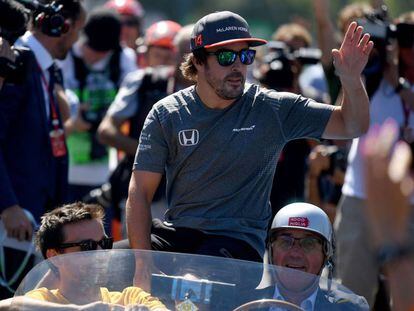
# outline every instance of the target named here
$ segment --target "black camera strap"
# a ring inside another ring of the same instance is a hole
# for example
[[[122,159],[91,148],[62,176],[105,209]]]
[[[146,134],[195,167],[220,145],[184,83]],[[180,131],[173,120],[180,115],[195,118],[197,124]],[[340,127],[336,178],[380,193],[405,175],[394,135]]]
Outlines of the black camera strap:
[[[413,129],[409,126],[409,122],[411,111],[409,105],[405,103],[403,98],[400,97],[404,118],[403,126],[401,128],[401,138],[405,141],[410,144],[414,142],[414,136]]]

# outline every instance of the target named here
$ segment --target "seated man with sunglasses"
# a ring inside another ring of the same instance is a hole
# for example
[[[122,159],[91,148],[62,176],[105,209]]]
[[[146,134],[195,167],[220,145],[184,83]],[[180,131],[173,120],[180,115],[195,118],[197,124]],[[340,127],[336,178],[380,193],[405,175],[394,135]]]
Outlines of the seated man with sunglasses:
[[[273,270],[273,286],[254,291],[255,299],[270,298],[291,302],[306,310],[368,310],[368,305],[363,297],[355,295],[345,289],[338,290],[336,286],[328,286],[328,289],[320,289],[319,277],[326,266],[328,270],[332,269],[333,241],[332,225],[326,213],[317,206],[307,203],[298,202],[290,204],[282,208],[275,216],[271,226],[269,242],[267,247],[269,263],[282,268]],[[327,277],[331,277],[330,271]],[[293,272],[298,269],[298,273]],[[310,276],[315,274],[315,278]]]
[[[271,213],[269,198],[277,162],[283,146],[289,141],[300,138],[349,138],[358,136],[365,132],[369,123],[369,101],[361,78],[361,74],[373,45],[368,34],[362,35],[363,28],[351,23],[341,48],[333,51],[336,69],[343,83],[344,95],[342,106],[336,107],[319,103],[295,94],[264,89],[252,84],[246,84],[247,66],[252,64],[255,58],[255,51],[252,47],[266,44],[265,40],[252,37],[246,19],[227,10],[206,15],[195,24],[191,38],[191,49],[181,66],[183,76],[197,84],[166,97],[154,105],[147,117],[140,138],[132,174],[127,205],[127,228],[130,247],[140,249],[150,249],[228,257],[261,262],[265,249],[265,244]],[[152,222],[150,206],[155,190],[166,173],[168,207],[163,222]],[[145,282],[146,274],[140,278]],[[136,274],[135,281],[141,277]]]
[[[42,222],[39,230],[36,236],[36,243],[38,247],[45,259],[64,254],[83,251],[89,251],[101,249],[112,249],[113,239],[106,236],[103,225],[104,211],[101,206],[78,202],[57,208],[45,214],[42,218]],[[103,287],[96,287],[96,293],[86,293],[84,288],[78,284],[79,290],[76,287],[76,281],[74,286],[70,286],[70,279],[74,276],[72,270],[65,266],[64,269],[58,269],[58,285],[56,289],[50,289],[43,287],[28,292],[25,296],[34,299],[54,303],[67,305],[72,304],[80,305],[85,304],[82,298],[96,296],[98,301],[102,301],[110,306],[115,305],[121,306],[138,305],[146,307],[150,310],[167,310],[165,306],[156,298],[137,287],[127,287],[121,292],[110,291]],[[77,262],[76,278],[80,278],[81,262]],[[24,306],[30,306],[29,302],[25,302]],[[104,305],[96,305],[98,308]]]

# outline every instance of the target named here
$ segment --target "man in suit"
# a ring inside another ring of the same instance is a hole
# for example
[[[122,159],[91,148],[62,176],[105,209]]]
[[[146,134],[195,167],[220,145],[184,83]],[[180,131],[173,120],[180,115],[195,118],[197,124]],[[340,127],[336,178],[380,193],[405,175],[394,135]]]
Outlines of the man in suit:
[[[320,282],[320,276],[324,267],[331,268],[331,261],[333,254],[333,247],[332,226],[328,217],[323,210],[314,205],[306,203],[293,203],[282,208],[276,215],[272,222],[268,247],[268,261],[276,267],[271,267],[271,273],[272,285],[255,291],[255,299],[269,298],[291,302],[307,311],[316,310],[368,310],[368,306],[364,298],[356,295],[339,285],[327,283],[327,285],[321,286],[324,282]]]
[[[26,74],[23,83],[19,84],[4,83],[0,96],[0,207],[1,219],[9,236],[21,240],[31,240],[33,229],[25,210],[29,211],[38,222],[44,212],[65,201],[67,182],[67,152],[61,117],[61,110],[57,101],[54,86],[59,75],[55,69],[54,59],[65,59],[67,53],[78,37],[78,33],[83,26],[86,14],[79,0],[58,0],[53,3],[48,1],[42,1],[44,7],[33,13],[33,27],[24,36],[19,39],[18,43],[27,49]]]

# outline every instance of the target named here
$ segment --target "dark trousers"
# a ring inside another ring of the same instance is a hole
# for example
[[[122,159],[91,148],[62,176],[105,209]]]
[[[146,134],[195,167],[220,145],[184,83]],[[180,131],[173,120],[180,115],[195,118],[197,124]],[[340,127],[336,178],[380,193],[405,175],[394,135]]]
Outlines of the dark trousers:
[[[225,236],[207,234],[199,230],[187,228],[175,228],[164,225],[160,219],[154,219],[152,224],[151,233],[151,245],[153,250],[171,252],[185,253],[232,258],[257,262],[262,262],[262,258],[256,250],[246,242],[241,240]],[[114,244],[114,248],[119,249],[130,249],[129,240],[122,240]]]

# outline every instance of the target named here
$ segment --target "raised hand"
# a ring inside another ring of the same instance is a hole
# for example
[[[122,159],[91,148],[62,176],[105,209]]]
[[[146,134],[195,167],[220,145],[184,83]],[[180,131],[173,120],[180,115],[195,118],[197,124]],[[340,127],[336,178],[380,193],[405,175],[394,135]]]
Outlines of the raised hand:
[[[351,81],[359,79],[362,72],[368,61],[368,59],[374,45],[370,38],[369,34],[363,34],[363,27],[357,26],[357,22],[352,22],[349,26],[342,43],[340,49],[333,49],[332,54],[336,71],[342,82]]]

